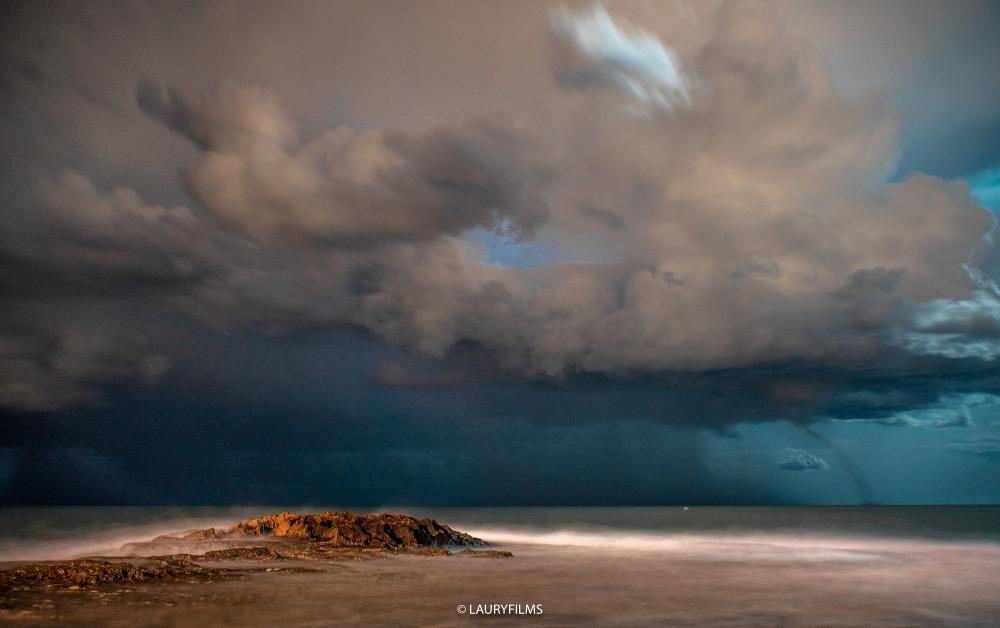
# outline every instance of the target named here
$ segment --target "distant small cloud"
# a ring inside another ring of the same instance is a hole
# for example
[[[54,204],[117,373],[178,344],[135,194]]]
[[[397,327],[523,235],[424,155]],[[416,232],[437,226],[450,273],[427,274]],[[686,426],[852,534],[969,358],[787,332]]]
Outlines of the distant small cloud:
[[[1000,437],[996,436],[984,436],[958,442],[954,442],[949,445],[949,449],[960,452],[981,455],[1000,455]]]
[[[789,448],[785,450],[785,455],[778,462],[778,467],[783,470],[793,471],[828,470],[829,464],[822,458],[806,451],[802,450]]]
[[[878,421],[881,425],[907,427],[923,427],[935,429],[950,428],[965,428],[974,426],[967,410],[944,410],[932,409],[898,413],[890,417]]]

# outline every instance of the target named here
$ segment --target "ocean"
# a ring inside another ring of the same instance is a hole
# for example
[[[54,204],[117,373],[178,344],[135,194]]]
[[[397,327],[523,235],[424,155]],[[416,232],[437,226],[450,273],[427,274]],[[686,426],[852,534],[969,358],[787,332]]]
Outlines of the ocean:
[[[1000,626],[1000,507],[731,507],[567,508],[259,507],[60,507],[0,509],[0,562],[61,559],[90,555],[114,555],[125,543],[148,540],[161,534],[211,526],[222,527],[243,518],[271,512],[341,510],[360,512],[395,512],[432,517],[513,552],[511,560],[476,560],[403,556],[380,560],[328,565],[314,573],[252,575],[247,581],[214,583],[204,599],[190,596],[195,585],[163,585],[149,591],[141,606],[117,608],[113,616],[79,601],[67,605],[64,618],[70,623],[128,625],[130,621],[163,625],[338,625],[348,623],[395,625],[469,625],[480,624],[585,625]]]

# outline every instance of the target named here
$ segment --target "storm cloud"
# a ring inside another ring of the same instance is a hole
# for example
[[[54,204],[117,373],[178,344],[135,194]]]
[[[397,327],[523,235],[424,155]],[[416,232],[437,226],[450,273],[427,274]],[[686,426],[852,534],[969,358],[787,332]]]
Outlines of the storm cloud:
[[[363,353],[372,363],[357,371],[368,396],[402,400],[455,421],[514,422],[539,432],[584,425],[594,447],[608,421],[729,434],[741,423],[828,421],[943,430],[976,427],[973,413],[996,404],[1000,324],[992,216],[962,182],[916,171],[897,176],[902,134],[892,101],[879,94],[842,89],[819,48],[798,33],[782,4],[713,1],[656,26],[639,23],[637,7],[524,4],[497,15],[486,4],[463,8],[471,33],[497,22],[517,41],[501,44],[417,41],[420,61],[387,60],[348,32],[343,5],[316,7],[224,27],[225,5],[209,3],[188,15],[179,7],[123,5],[117,23],[104,23],[101,10],[54,3],[16,10],[23,29],[4,44],[2,80],[15,96],[3,109],[16,124],[3,138],[5,203],[0,249],[0,405],[18,421],[51,415],[73,448],[72,462],[113,455],[100,441],[75,442],[69,416],[176,390],[200,358],[195,346],[213,339],[220,353],[238,354],[243,344],[266,343],[279,355],[301,339],[358,335],[367,349],[317,355],[314,377],[338,380]],[[413,38],[404,22],[373,6],[356,8],[357,27]],[[508,250],[545,249],[545,263],[531,267],[491,263],[481,239]],[[361,441],[369,408],[337,402],[333,422]],[[473,104],[450,92],[446,60],[488,95]],[[223,412],[206,431],[222,439],[242,422]],[[796,470],[828,467],[824,460],[797,449]],[[434,458],[435,444],[421,441],[419,454],[393,452],[401,460]],[[383,91],[402,85],[428,97],[404,102]],[[423,414],[411,408],[386,414],[416,426]],[[219,364],[235,380],[248,365]],[[468,69],[455,56],[459,43],[469,49]],[[232,436],[245,451],[260,444]],[[445,113],[424,114],[427,101]],[[90,27],[106,37],[82,38]]]
[[[649,99],[648,89],[625,89],[618,98],[558,98],[530,129],[506,117],[482,118],[417,133],[389,130],[352,131],[343,125],[303,143],[275,95],[228,84],[195,97],[144,81],[135,88],[138,108],[197,145],[198,156],[183,168],[183,184],[196,203],[190,207],[159,208],[125,186],[104,190],[74,171],[40,180],[31,227],[53,251],[46,254],[8,244],[9,254],[37,266],[64,264],[68,273],[87,272],[95,284],[121,286],[124,273],[136,284],[170,283],[192,309],[225,325],[246,320],[269,329],[319,324],[359,325],[392,343],[440,356],[460,342],[473,342],[496,354],[502,367],[541,375],[740,367],[779,360],[858,360],[883,352],[894,334],[942,332],[942,326],[973,324],[964,307],[944,305],[972,292],[963,264],[991,221],[963,186],[920,175],[892,184],[873,179],[892,162],[894,122],[878,102],[839,95],[814,51],[787,31],[767,4],[727,3],[707,19],[703,39],[675,58],[652,34],[622,32],[602,7],[585,14],[555,8],[550,33],[559,42],[567,36],[589,64],[668,79],[665,67],[647,68],[647,55],[697,78],[699,89],[674,109],[639,116],[628,104]],[[553,263],[533,269],[485,266],[477,249],[460,235],[482,226],[518,243],[542,229],[566,251],[595,244],[605,252],[602,263]],[[621,223],[584,219],[577,207],[606,207]],[[937,324],[927,323],[927,308],[939,312]],[[926,353],[910,336],[904,346]]]
[[[443,235],[456,235],[475,226],[507,230],[514,237],[528,237],[546,218],[546,208],[539,193],[545,180],[545,169],[530,162],[531,145],[504,121],[474,120],[457,127],[412,134],[395,131],[372,131],[359,134],[342,125],[303,145],[298,140],[294,124],[271,96],[258,89],[227,86],[193,103],[173,89],[143,82],[137,87],[136,102],[147,113],[197,144],[204,154],[186,171],[188,188],[214,218],[256,240],[284,239],[305,241],[336,248],[377,245],[384,242],[424,240]]]

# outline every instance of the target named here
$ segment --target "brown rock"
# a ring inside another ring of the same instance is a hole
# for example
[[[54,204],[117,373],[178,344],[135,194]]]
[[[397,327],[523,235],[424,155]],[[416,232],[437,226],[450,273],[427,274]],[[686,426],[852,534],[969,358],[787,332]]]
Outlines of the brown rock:
[[[509,558],[513,557],[512,552],[499,550],[478,550],[466,549],[458,553],[462,556],[476,558],[492,558],[496,559]]]
[[[174,579],[208,578],[228,575],[226,570],[204,568],[185,558],[162,557],[149,559],[148,564],[87,559],[58,563],[35,563],[0,572],[0,587],[10,588],[15,586],[36,585],[51,585],[75,587],[114,583],[127,583]]]
[[[420,519],[398,514],[361,515],[344,512],[303,515],[284,513],[240,521],[225,530],[211,528],[192,532],[179,536],[160,536],[147,543],[135,544],[122,548],[134,555],[140,553],[150,558],[108,559],[98,557],[55,563],[42,562],[0,571],[0,593],[15,591],[20,587],[39,588],[62,587],[71,590],[87,586],[169,580],[210,583],[215,579],[236,576],[261,569],[224,569],[204,567],[194,561],[362,560],[399,552],[430,556],[449,556],[448,546],[476,547],[487,545],[484,541],[453,529],[432,519]],[[462,555],[499,558],[511,556],[510,552],[492,551],[474,552],[466,548]],[[295,571],[301,568],[269,567],[267,571]]]
[[[409,549],[421,547],[468,546],[483,546],[485,542],[430,519],[418,519],[404,515],[393,514],[361,515],[345,512],[310,514],[303,515],[285,512],[246,520],[235,524],[226,530],[209,529],[192,532],[184,536],[184,540],[223,540],[270,536],[271,537],[320,541],[334,547],[355,547],[393,549]]]
[[[202,560],[279,560],[284,557],[274,548],[269,546],[259,547],[255,546],[251,547],[241,547],[210,551],[194,558]]]

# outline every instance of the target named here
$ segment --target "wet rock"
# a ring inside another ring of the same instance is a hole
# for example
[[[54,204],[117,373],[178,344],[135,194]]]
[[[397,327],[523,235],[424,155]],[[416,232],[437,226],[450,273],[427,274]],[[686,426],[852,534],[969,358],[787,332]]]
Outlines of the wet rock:
[[[270,515],[238,522],[226,529],[209,528],[180,535],[160,536],[147,543],[132,544],[123,549],[136,558],[95,557],[58,563],[40,562],[0,571],[0,592],[8,594],[24,591],[44,592],[51,589],[61,592],[77,591],[99,585],[141,583],[163,581],[210,584],[217,579],[239,577],[256,572],[307,572],[301,567],[264,565],[240,568],[218,568],[202,566],[198,562],[287,561],[304,560],[317,561],[366,560],[401,553],[425,556],[450,556],[449,547],[458,546],[466,548],[484,546],[486,542],[431,519],[422,519],[396,514],[360,515],[344,512],[303,515],[288,513]],[[464,556],[503,558],[512,556],[509,552],[466,549],[459,553]],[[0,594],[0,609],[17,605],[3,603],[4,596]],[[114,594],[131,591],[122,587]]]
[[[211,528],[188,533],[179,539],[193,541],[242,539],[253,537],[271,537],[320,541],[336,547],[384,548],[393,550],[426,547],[465,546],[482,546],[487,544],[483,541],[431,519],[417,519],[410,516],[395,514],[361,515],[345,512],[310,514],[303,515],[286,512],[238,522],[226,530]],[[163,540],[177,540],[178,537],[167,537]]]
[[[213,560],[217,561],[230,560],[280,560],[285,557],[273,546],[254,546],[250,547],[245,546],[239,547],[210,551],[193,558],[200,560]]]
[[[0,571],[0,587],[10,590],[24,586],[56,586],[75,590],[81,587],[106,584],[188,579],[206,579],[228,575],[227,570],[205,568],[189,560],[164,557],[150,559],[145,565],[131,562],[87,559],[58,563],[36,563]]]
[[[487,558],[500,559],[514,557],[511,551],[492,550],[478,550],[466,549],[458,553],[460,556],[476,558]]]

